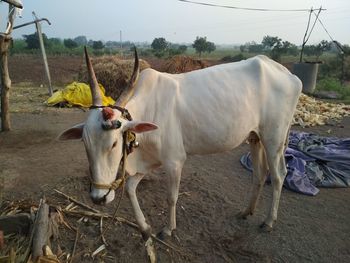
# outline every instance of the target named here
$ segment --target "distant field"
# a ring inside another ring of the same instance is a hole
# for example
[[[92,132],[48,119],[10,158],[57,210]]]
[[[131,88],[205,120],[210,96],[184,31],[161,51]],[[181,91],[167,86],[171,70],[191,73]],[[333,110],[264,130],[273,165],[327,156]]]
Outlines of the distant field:
[[[12,82],[14,86],[23,83],[30,83],[34,86],[42,85],[47,87],[47,82],[41,56],[40,54],[18,54],[9,56],[9,69]],[[350,102],[350,93],[349,89],[350,74],[349,70],[350,64],[350,56],[344,64],[345,81],[343,86],[340,81],[341,75],[341,64],[334,54],[327,53],[318,59],[324,63],[319,66],[318,81],[318,85],[322,90],[335,91],[343,95],[342,100],[348,103]],[[73,81],[77,80],[78,73],[84,64],[83,54],[79,55],[48,55],[48,61],[54,90],[60,88]],[[196,59],[206,60],[207,64],[211,65],[230,62],[230,59],[237,57],[247,58],[256,55],[251,53],[241,53],[238,49],[233,48],[219,48],[209,54],[204,52],[200,58],[193,48],[189,48],[185,54]],[[164,64],[168,61],[169,57],[159,58],[152,56],[143,56],[140,49],[140,57],[148,62],[152,68],[162,71]],[[282,64],[292,71],[293,62],[298,62],[299,56],[281,56]],[[122,58],[130,58],[132,54],[129,49],[122,52]],[[309,57],[305,56],[304,58],[309,61],[314,61],[315,57]],[[221,60],[226,57],[225,61]]]

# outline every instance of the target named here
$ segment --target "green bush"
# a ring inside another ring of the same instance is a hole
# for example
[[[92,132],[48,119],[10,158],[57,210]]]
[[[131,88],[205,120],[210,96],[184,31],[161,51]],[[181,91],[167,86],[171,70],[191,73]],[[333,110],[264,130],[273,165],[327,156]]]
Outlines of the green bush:
[[[225,57],[221,58],[221,61],[227,63],[231,62],[235,62],[240,61],[246,59],[246,57],[241,53],[238,54],[233,56],[232,55],[224,56]]]
[[[342,85],[340,81],[338,79],[330,77],[325,77],[327,78],[322,79],[317,82],[317,86],[316,89],[320,91],[334,91],[338,93],[341,97],[343,99],[350,97],[350,86],[348,85]]]

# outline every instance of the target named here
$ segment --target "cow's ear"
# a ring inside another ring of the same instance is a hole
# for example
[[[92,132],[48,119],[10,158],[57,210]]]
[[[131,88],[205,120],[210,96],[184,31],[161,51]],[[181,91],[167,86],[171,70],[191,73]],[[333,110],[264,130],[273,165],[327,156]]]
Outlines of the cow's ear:
[[[128,130],[136,133],[140,133],[149,131],[153,130],[158,129],[158,126],[154,124],[149,122],[135,121],[129,121],[123,128],[124,131]]]
[[[62,141],[67,140],[78,140],[82,138],[83,129],[84,127],[84,123],[80,123],[72,127],[71,128],[64,131],[59,135],[57,139]]]

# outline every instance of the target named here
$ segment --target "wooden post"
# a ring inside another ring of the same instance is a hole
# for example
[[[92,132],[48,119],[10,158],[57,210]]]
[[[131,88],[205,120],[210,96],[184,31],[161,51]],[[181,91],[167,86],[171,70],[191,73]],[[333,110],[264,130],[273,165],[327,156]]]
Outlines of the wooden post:
[[[11,128],[10,122],[9,105],[9,98],[10,94],[11,82],[9,75],[8,66],[8,51],[10,44],[12,41],[12,39],[10,35],[2,34],[0,34],[0,61],[1,83],[1,130],[4,131],[9,131]]]
[[[1,131],[9,131],[11,128],[10,122],[9,107],[9,98],[10,94],[11,82],[9,75],[8,66],[8,52],[11,42],[12,44],[12,39],[11,35],[13,27],[13,23],[15,18],[15,10],[14,5],[10,4],[9,7],[7,28],[5,33],[0,33],[0,57],[1,91]],[[7,2],[15,3],[15,5],[19,5],[16,0],[12,0]]]
[[[42,34],[41,26],[40,22],[35,22],[36,27],[38,36],[43,59],[45,71],[48,82],[49,87],[48,88],[48,92],[51,97],[53,93],[52,89],[51,80],[51,79],[48,65],[46,53],[44,44]]]

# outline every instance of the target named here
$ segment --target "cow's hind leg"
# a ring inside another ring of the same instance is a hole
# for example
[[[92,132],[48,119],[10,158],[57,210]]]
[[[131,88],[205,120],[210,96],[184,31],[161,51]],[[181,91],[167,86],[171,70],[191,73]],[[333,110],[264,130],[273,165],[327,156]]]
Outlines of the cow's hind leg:
[[[146,241],[150,236],[151,234],[151,228],[149,224],[147,224],[143,213],[139,205],[139,203],[136,194],[136,190],[137,186],[144,176],[143,174],[136,174],[136,175],[128,177],[126,185],[126,190],[128,194],[135,216],[136,221],[139,227],[143,237]]]
[[[271,142],[266,148],[266,152],[269,169],[271,179],[273,195],[272,193],[272,200],[270,210],[268,215],[264,223],[260,226],[266,231],[271,231],[274,223],[277,219],[277,215],[282,188],[287,171],[285,161],[284,154],[286,147],[285,142],[286,144],[286,139],[278,141],[280,142],[278,143]],[[274,138],[278,138],[277,136]]]
[[[262,190],[266,180],[267,172],[267,164],[265,151],[260,139],[255,132],[251,132],[248,139],[250,145],[250,149],[253,167],[253,175],[252,179],[253,183],[251,190],[251,194],[249,203],[247,208],[242,212],[237,215],[240,218],[246,219],[248,215],[253,215],[255,210]]]
[[[172,162],[164,165],[164,169],[166,170],[168,177],[168,198],[167,196],[169,218],[168,225],[166,225],[158,235],[159,238],[163,239],[174,234],[173,232],[176,228],[176,205],[178,198],[180,182],[182,170],[184,162],[180,161],[176,162]]]

